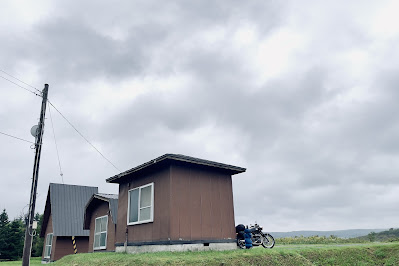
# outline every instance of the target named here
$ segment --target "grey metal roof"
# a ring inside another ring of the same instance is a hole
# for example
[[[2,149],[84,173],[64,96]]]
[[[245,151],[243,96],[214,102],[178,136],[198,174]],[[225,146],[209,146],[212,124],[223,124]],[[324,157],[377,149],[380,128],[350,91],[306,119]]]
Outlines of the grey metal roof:
[[[97,193],[94,195],[101,197],[109,199],[118,199],[118,195],[116,194],[111,194],[101,193]]]
[[[50,183],[49,191],[50,195],[51,211],[53,222],[53,233],[57,236],[89,236],[89,230],[83,230],[84,209],[88,201],[92,196],[94,194],[98,192],[98,188],[96,187],[81,186]]]
[[[99,198],[105,200],[109,202],[109,207],[111,214],[112,219],[114,224],[118,223],[117,222],[118,203],[118,195],[114,194],[110,194],[98,193],[93,196],[94,197]]]
[[[246,171],[246,169],[241,167],[225,164],[207,160],[197,158],[179,154],[166,154],[131,169],[114,176],[107,179],[106,178],[106,182],[111,183],[118,183],[118,179],[122,178],[122,177],[127,175],[141,170],[166,160],[170,160],[184,162],[194,164],[207,166],[227,170],[232,174],[236,174],[241,173]]]

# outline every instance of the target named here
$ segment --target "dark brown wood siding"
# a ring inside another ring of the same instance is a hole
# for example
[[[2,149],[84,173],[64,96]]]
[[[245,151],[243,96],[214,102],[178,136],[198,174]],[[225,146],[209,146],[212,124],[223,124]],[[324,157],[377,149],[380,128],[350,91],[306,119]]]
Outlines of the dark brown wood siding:
[[[55,251],[52,255],[52,260],[58,260],[65,256],[70,254],[74,254],[74,250],[72,242],[72,237],[70,236],[58,236],[53,238],[53,243],[56,243],[55,247]],[[88,237],[78,236],[80,237],[75,237],[75,240],[77,248],[77,252],[80,253],[87,253],[88,249],[89,237]]]
[[[174,164],[171,167],[171,205],[170,210],[171,228],[171,232],[170,236],[171,240],[201,240],[224,239],[231,239],[235,238],[234,211],[231,176],[222,172],[216,171],[203,167],[189,166]]]
[[[47,226],[45,230],[44,241],[42,255],[42,259],[44,259],[44,255],[46,242],[47,234],[52,233],[53,231],[52,215],[50,214],[47,224]],[[51,256],[50,254],[50,258],[51,260],[54,252],[54,249],[55,245],[53,244],[52,247]],[[54,243],[55,238],[53,238],[53,242]]]
[[[89,253],[94,251],[94,245],[93,247],[94,242],[95,222],[96,218],[108,215],[107,237],[106,249],[98,250],[95,251],[115,251],[115,232],[116,226],[113,222],[110,214],[109,213],[109,203],[105,201],[100,200],[96,200],[96,204],[92,211],[91,210],[90,229],[90,234],[88,248]]]
[[[172,163],[157,169],[153,169],[149,172],[142,172],[125,178],[125,182],[119,184],[118,219],[116,238],[117,245],[125,243],[125,233],[128,228],[128,243],[139,242],[176,241],[235,239],[235,228],[232,183],[231,175],[223,171],[213,168],[182,163]],[[150,223],[127,226],[128,190],[154,182],[154,221]]]
[[[54,261],[59,259],[66,255],[73,254],[74,252],[72,241],[72,237],[70,236],[67,237],[63,236],[59,236],[53,235],[52,249],[51,250],[50,261]],[[77,247],[78,253],[88,253],[88,245],[89,237],[76,237],[75,240]],[[42,259],[44,259],[45,246],[47,234],[53,233],[52,215],[50,214],[49,218],[45,232],[44,242],[42,255]]]
[[[164,166],[154,171],[142,173],[140,176],[131,177],[127,182],[120,184],[119,189],[118,212],[118,217],[116,237],[116,243],[124,243],[126,230],[128,228],[128,242],[134,242],[157,241],[168,240],[170,233],[169,214],[170,190],[169,167]],[[145,185],[150,183],[154,183],[154,221],[150,223],[133,225],[127,226],[128,190]]]

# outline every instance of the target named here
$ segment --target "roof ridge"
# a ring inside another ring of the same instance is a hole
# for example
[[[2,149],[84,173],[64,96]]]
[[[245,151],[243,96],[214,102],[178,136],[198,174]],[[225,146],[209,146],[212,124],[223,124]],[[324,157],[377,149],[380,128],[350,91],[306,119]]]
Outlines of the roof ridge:
[[[50,181],[49,185],[52,186],[50,185],[65,186],[69,186],[82,187],[93,188],[97,188],[98,190],[98,187],[92,186],[81,185],[71,184],[67,184],[55,183],[51,183]]]

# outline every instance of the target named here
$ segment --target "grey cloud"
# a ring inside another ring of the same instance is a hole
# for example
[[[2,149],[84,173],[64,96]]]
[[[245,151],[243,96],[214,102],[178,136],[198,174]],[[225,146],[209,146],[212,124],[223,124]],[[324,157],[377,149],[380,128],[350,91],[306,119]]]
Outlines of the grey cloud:
[[[59,2],[53,16],[30,26],[30,31],[4,34],[2,45],[9,53],[2,55],[6,68],[16,74],[22,64],[27,63],[37,68],[37,80],[50,80],[50,98],[71,121],[116,164],[124,170],[167,152],[181,153],[247,167],[248,172],[233,177],[236,218],[251,222],[255,220],[269,228],[293,230],[354,226],[373,227],[386,225],[374,217],[385,216],[391,224],[396,218],[391,212],[395,208],[389,200],[397,189],[396,167],[397,135],[397,53],[392,49],[380,49],[376,42],[393,48],[397,39],[375,41],[361,22],[362,16],[356,21],[351,16],[361,14],[350,6],[328,4],[260,1],[193,2],[175,1],[161,4],[157,1],[112,2],[91,1],[82,3]],[[286,73],[260,84],[255,82],[259,74],[254,72],[249,58],[233,47],[231,33],[246,23],[255,28],[259,38],[264,40],[281,29],[287,28],[305,39]],[[103,192],[118,189],[104,183],[116,171],[66,124],[54,111],[53,116],[66,182],[87,185],[98,184]],[[188,77],[185,85],[178,84],[172,92],[158,87],[142,93],[117,111],[113,110],[103,119],[92,119],[88,98],[97,91],[92,86],[93,81],[103,81],[121,86],[136,78],[140,79],[153,77],[166,80],[170,77]],[[32,158],[29,147],[14,145],[11,141],[4,146],[8,153],[0,153],[2,160],[12,167],[4,167],[3,174],[30,182],[21,176],[30,176]],[[40,193],[45,196],[48,182],[60,182],[50,126],[47,121]],[[3,126],[18,136],[16,129],[37,119],[35,101],[19,108],[7,103],[17,120],[6,119],[7,110],[0,110]],[[371,81],[367,83],[352,76],[352,61],[341,62],[342,54],[360,50],[372,58],[364,75]],[[367,86],[374,96],[366,101],[355,97],[351,103],[346,96],[347,90],[355,86]],[[201,35],[218,28],[224,29],[226,36],[216,40],[216,45],[204,45]],[[0,195],[6,194],[4,187],[16,187],[15,183],[2,181]],[[22,200],[13,211],[23,208]],[[242,188],[251,193],[251,200]],[[85,114],[79,107],[86,106]]]

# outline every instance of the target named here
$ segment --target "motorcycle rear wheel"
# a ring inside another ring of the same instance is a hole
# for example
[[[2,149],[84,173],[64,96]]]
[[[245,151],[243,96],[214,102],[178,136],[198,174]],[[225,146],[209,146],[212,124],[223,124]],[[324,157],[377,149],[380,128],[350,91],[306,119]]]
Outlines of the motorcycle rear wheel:
[[[274,247],[275,243],[275,241],[273,237],[269,234],[264,234],[264,236],[262,236],[263,240],[262,242],[262,246],[265,248],[270,248],[270,249]]]
[[[245,249],[246,248],[245,244],[245,240],[237,239],[237,246],[241,249]]]

